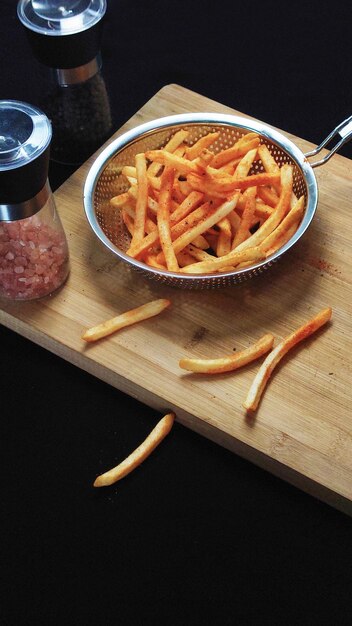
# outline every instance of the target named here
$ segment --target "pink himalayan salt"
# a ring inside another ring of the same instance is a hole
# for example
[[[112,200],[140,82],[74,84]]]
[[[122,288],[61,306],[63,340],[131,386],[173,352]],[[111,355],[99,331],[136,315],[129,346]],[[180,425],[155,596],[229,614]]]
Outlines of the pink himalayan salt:
[[[14,222],[0,222],[0,294],[11,299],[27,300],[45,296],[54,291],[63,283],[67,276],[69,267],[68,262],[68,251],[66,239],[63,231],[58,231],[40,221],[37,216]]]

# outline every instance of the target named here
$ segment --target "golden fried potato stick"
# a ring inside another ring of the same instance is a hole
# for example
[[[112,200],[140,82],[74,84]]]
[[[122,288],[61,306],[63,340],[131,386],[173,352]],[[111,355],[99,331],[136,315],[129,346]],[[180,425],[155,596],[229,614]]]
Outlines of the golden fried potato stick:
[[[205,202],[186,217],[171,228],[171,237],[173,242],[178,242],[176,248],[174,246],[175,254],[177,254],[190,243],[193,243],[199,247],[203,246],[203,239],[206,246],[208,248],[208,243],[202,233],[204,221],[208,219],[209,215],[213,215],[215,210],[210,202]],[[161,250],[157,257],[158,261],[162,263],[164,262],[164,254]]]
[[[183,201],[172,213],[170,220],[173,225],[179,222],[192,212],[196,207],[200,205],[205,195],[200,192],[195,191],[191,190],[191,192],[187,195]]]
[[[214,157],[214,155],[210,150],[206,149],[204,149],[197,158],[193,160],[193,162],[198,163],[204,168],[209,165]]]
[[[279,165],[276,162],[274,158],[266,145],[264,143],[258,147],[258,155],[260,158],[264,167],[265,171],[271,173],[279,173],[280,169]],[[280,184],[276,184],[274,187],[275,190],[279,195],[280,191]]]
[[[194,257],[189,254],[186,248],[185,249],[181,251],[177,254],[177,258],[180,268],[182,268],[194,263]]]
[[[207,177],[198,175],[192,173],[187,176],[187,183],[191,189],[201,192],[207,196],[213,199],[218,199],[223,201],[228,197],[229,193],[221,191],[223,190],[218,191],[213,187],[211,185],[212,180]]]
[[[125,327],[147,319],[157,315],[171,305],[170,300],[164,299],[157,299],[121,314],[87,330],[82,334],[82,339],[88,342],[93,342],[109,335]]]
[[[131,198],[129,191],[120,194],[111,198],[110,200],[110,204],[115,208],[123,208],[125,204],[128,204]]]
[[[147,174],[148,182],[152,190],[155,191],[159,192],[160,190],[161,184],[161,180],[160,176],[156,177],[157,176],[152,176]]]
[[[209,260],[213,259],[214,257],[205,251],[206,250],[201,249],[192,243],[190,244],[184,248],[184,251],[188,252],[193,258],[193,262],[194,264],[194,259],[198,261],[202,261]],[[209,247],[209,243],[207,247],[208,249]]]
[[[158,231],[157,230],[157,226],[147,215],[145,223],[145,229],[148,234],[152,232]],[[132,207],[126,204],[124,208],[123,209],[123,213],[128,214],[129,216],[133,221],[133,230],[134,228],[135,212],[135,208]]]
[[[137,188],[137,178],[135,177],[130,176],[126,176],[126,177],[128,181],[131,186],[136,186]]]
[[[192,227],[197,224],[207,216],[212,207],[211,203],[207,201],[202,204],[193,210],[182,219],[176,223],[172,222],[173,224],[171,231],[172,240],[174,240],[184,233]],[[170,217],[173,218],[176,212]]]
[[[268,250],[266,250],[266,258],[267,258],[276,252],[284,246],[291,238],[295,233],[299,225],[299,220],[293,224],[292,225],[285,233],[275,240],[275,241],[272,247]]]
[[[132,239],[133,244],[135,244],[143,239],[145,232],[145,222],[147,210],[148,192],[148,182],[146,170],[146,161],[144,153],[140,153],[136,155],[135,159],[137,175],[138,190],[136,204],[136,214],[134,226],[134,233]]]
[[[172,153],[165,152],[164,150],[150,150],[145,153],[146,158],[151,161],[160,163],[162,165],[171,167],[175,169],[179,174],[186,175],[192,172],[201,173],[204,171],[204,167],[194,161],[190,161],[184,158],[185,157],[180,157]]]
[[[227,216],[219,221],[217,225],[219,229],[219,235],[218,237],[216,253],[218,257],[227,255],[231,250],[231,246],[232,234],[231,223]]]
[[[275,244],[276,240],[282,238],[286,232],[290,229],[292,225],[298,223],[302,218],[304,211],[304,196],[301,196],[300,198],[289,212],[272,233],[265,238],[260,245],[262,249],[266,252],[272,248]]]
[[[241,157],[245,155],[248,151],[255,148],[259,145],[260,141],[259,137],[254,133],[248,133],[248,134],[239,139],[233,146],[227,149],[220,152],[216,155],[212,161],[212,167],[219,168],[228,163],[228,162]]]
[[[274,209],[270,206],[256,199],[256,203],[255,214],[258,218],[265,220],[273,213]]]
[[[275,337],[271,334],[266,334],[256,342],[247,348],[240,351],[234,354],[214,359],[184,358],[179,361],[179,366],[183,369],[193,372],[207,374],[217,374],[232,371],[244,366],[253,361],[259,358],[272,349]]]
[[[242,159],[237,159],[232,161],[218,169],[214,168],[211,163],[206,167],[207,171],[212,177],[221,179],[222,178],[226,176],[233,176],[236,169],[241,160]]]
[[[187,149],[187,144],[183,142],[174,150],[168,150],[176,155],[182,157],[185,155],[186,147]]]
[[[225,174],[233,175],[238,165],[241,160],[241,158],[237,158],[239,159],[234,159],[217,169],[213,168],[212,172],[215,176],[215,172],[217,172],[217,175],[222,176]]]
[[[158,263],[155,254],[151,253],[147,253],[145,256],[145,260],[146,264],[157,269],[165,271],[167,269],[165,264]]]
[[[172,244],[170,222],[170,211],[171,197],[175,173],[173,168],[169,167],[165,167],[161,177],[161,188],[159,198],[159,207],[157,215],[157,222],[160,241],[168,270],[176,272],[179,270],[179,266]]]
[[[234,236],[237,231],[239,227],[241,222],[241,218],[237,212],[238,203],[237,202],[236,210],[233,211],[227,216],[230,222],[231,226],[232,236]]]
[[[258,187],[257,193],[258,197],[259,198],[266,204],[272,207],[273,208],[275,208],[279,200],[279,196],[274,189],[269,188],[271,187],[264,186],[260,186],[262,187]]]
[[[226,256],[230,251],[231,249],[231,237],[224,231],[220,231],[218,237],[216,249],[216,253],[218,257]]]
[[[251,247],[260,245],[269,234],[278,226],[289,210],[291,198],[293,181],[293,174],[292,165],[284,164],[281,169],[281,192],[278,204],[273,212],[257,231],[247,239],[234,249],[238,251]]]
[[[124,165],[122,169],[122,174],[126,177],[132,177],[137,179],[137,171],[135,166]]]
[[[126,210],[127,209],[123,209],[122,212],[122,217],[123,221],[129,232],[131,236],[132,237],[133,237],[134,231],[134,221],[133,219]]]
[[[187,179],[192,188],[216,197],[226,197],[237,190],[246,190],[248,187],[273,184],[280,182],[280,175],[264,173],[254,174],[237,180],[235,176],[228,176],[218,177],[212,175],[210,168],[206,168],[206,177],[193,172],[188,174]]]
[[[187,181],[188,180],[183,180],[179,178],[178,181],[178,185],[180,190],[184,195],[186,197],[193,191],[192,187],[191,187]]]
[[[256,197],[257,187],[252,187],[247,190],[242,194],[246,197],[246,201],[240,224],[232,242],[231,248],[234,249],[250,236],[249,230],[252,224],[253,219],[255,214],[256,202]]]
[[[169,433],[171,431],[175,418],[175,413],[169,413],[161,419],[143,442],[122,462],[112,469],[97,477],[93,485],[95,487],[103,487],[112,485],[130,473],[144,461],[154,450]]]
[[[256,157],[257,151],[256,147],[255,149],[250,150],[242,157],[237,166],[234,172],[234,179],[238,180],[244,178],[249,175],[250,170]]]
[[[202,152],[214,143],[218,138],[220,134],[219,132],[213,132],[206,135],[202,137],[195,143],[191,147],[186,148],[185,155],[187,159],[192,160],[200,156]]]
[[[172,191],[172,195],[173,201],[177,204],[175,205],[179,205],[185,200],[186,196],[182,191],[180,186],[180,182],[177,177],[175,177]]]
[[[249,411],[256,411],[261,397],[267,383],[275,367],[287,353],[291,349],[296,345],[311,335],[330,320],[332,315],[332,309],[329,307],[324,309],[311,319],[280,342],[268,355],[261,366],[250,388],[242,407]]]
[[[135,209],[138,190],[137,185],[134,185],[129,188],[127,192],[122,193],[110,199],[110,203],[113,208],[121,209],[123,208],[128,209],[132,208]],[[158,203],[152,198],[148,195],[147,207],[149,214],[156,217],[158,207]],[[148,232],[147,224],[146,226],[146,232]],[[134,218],[135,216],[130,215]]]
[[[185,232],[173,242],[173,247],[176,254],[189,244],[193,242],[198,235],[202,235],[210,228],[216,224],[225,217],[235,208],[239,193],[235,193],[227,200],[215,208],[210,210],[206,218]]]
[[[156,215],[157,213],[158,208],[158,204],[155,199],[148,195],[147,203],[147,207],[150,211]],[[138,185],[134,185],[129,188],[128,193],[133,199],[137,200],[138,190]],[[119,195],[111,200],[112,204],[118,206],[119,201],[115,204],[116,199],[120,198],[119,197]],[[122,196],[125,194],[121,194]]]
[[[203,203],[200,207],[194,208],[198,203],[199,197],[198,199],[194,199],[185,205],[181,212],[181,206],[172,213],[170,217],[171,233],[171,237],[173,240],[180,236],[184,232],[189,229],[192,224],[197,223],[208,214],[209,206],[209,202]],[[159,241],[159,232],[157,231],[148,235],[137,245],[128,249],[126,254],[134,258],[141,258],[146,251],[152,246],[156,245]],[[183,219],[179,219],[181,214],[184,215]]]
[[[174,134],[166,144],[163,149],[164,150],[171,153],[176,152],[176,151],[187,137],[189,132],[183,129],[181,129]],[[162,165],[155,162],[150,164],[147,170],[148,175],[153,177],[157,175],[161,169]]]
[[[233,250],[228,254],[222,257],[213,257],[212,260],[206,261],[202,261],[186,267],[183,271],[192,274],[200,274],[224,270],[226,270],[230,267],[236,266],[241,263],[249,261],[254,262],[260,261],[266,258],[265,253],[258,247],[254,248],[248,248],[245,250],[239,251]]]
[[[273,173],[278,173],[280,169],[274,158],[268,148],[265,144],[261,144],[258,148],[258,155],[260,158],[264,167],[265,171]]]
[[[198,235],[193,241],[192,243],[198,248],[202,250],[204,250],[208,249],[209,245],[207,241],[203,235]]]

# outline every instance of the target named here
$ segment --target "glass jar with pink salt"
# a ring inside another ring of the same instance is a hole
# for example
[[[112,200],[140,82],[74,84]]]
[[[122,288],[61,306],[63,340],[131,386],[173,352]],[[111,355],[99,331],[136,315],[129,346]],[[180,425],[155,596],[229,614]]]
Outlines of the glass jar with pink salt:
[[[49,295],[63,285],[69,273],[69,254],[66,236],[59,217],[47,177],[51,136],[51,126],[47,117],[38,109],[28,104],[15,101],[0,101],[0,297],[15,300],[29,300]]]

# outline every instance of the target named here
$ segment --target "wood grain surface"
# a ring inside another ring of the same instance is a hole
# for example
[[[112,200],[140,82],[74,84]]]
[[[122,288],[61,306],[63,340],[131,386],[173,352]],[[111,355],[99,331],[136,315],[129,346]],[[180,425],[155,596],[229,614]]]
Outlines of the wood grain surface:
[[[313,222],[305,235],[289,253],[262,275],[240,285],[212,291],[188,291],[157,284],[141,276],[119,261],[97,241],[86,220],[82,199],[84,181],[95,155],[55,192],[57,207],[67,235],[71,258],[71,272],[65,287],[50,297],[30,303],[1,302],[0,323],[161,412],[174,410],[179,422],[347,513],[352,514],[352,416],[351,407],[352,335],[351,307],[352,243],[351,224],[352,162],[336,154],[327,164],[316,170],[319,189],[319,204]],[[177,365],[183,356],[217,357],[246,347],[266,332],[274,333],[277,342],[326,306],[332,306],[333,318],[330,324],[291,352],[280,364],[269,383],[254,419],[247,419],[242,403],[259,365],[259,361],[233,373],[210,376],[187,373]],[[177,113],[202,111],[240,113],[177,85],[166,85],[113,136],[156,117]],[[95,344],[87,345],[81,339],[82,330],[155,298],[169,298],[173,305],[159,316],[123,330]],[[313,145],[284,132],[305,152]]]

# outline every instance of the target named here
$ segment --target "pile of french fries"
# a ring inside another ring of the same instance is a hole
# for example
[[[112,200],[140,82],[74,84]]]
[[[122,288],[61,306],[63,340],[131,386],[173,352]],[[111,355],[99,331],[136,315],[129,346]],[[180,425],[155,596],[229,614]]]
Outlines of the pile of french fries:
[[[184,358],[179,361],[179,367],[194,373],[207,374],[218,374],[236,370],[264,356],[265,358],[250,387],[242,406],[250,413],[256,411],[265,388],[276,366],[291,349],[317,331],[331,319],[332,313],[331,307],[327,307],[283,339],[273,348],[275,338],[271,333],[267,333],[249,347],[234,354],[208,359]],[[143,462],[167,435],[173,426],[175,414],[172,412],[164,416],[142,444],[117,466],[97,477],[94,483],[95,487],[110,486],[131,472]],[[82,339],[88,342],[94,342],[123,328],[143,321],[158,315],[170,306],[171,302],[166,299],[159,299],[144,304],[86,330],[82,335]]]
[[[278,165],[267,147],[256,133],[249,132],[236,141],[233,146],[216,153],[214,147],[220,132],[209,132],[191,145],[187,142],[189,131],[182,129],[174,134],[163,149],[151,150],[135,155],[135,165],[122,167],[122,172],[129,184],[128,191],[113,197],[110,202],[112,207],[121,211],[122,219],[131,236],[128,255],[158,269],[191,274],[206,274],[244,268],[266,259],[282,247],[295,234],[304,213],[304,197],[297,198],[293,191],[293,168],[288,164]]]
[[[207,133],[192,145],[187,143],[188,131],[183,129],[174,134],[164,148],[136,154],[134,166],[123,166],[122,173],[129,182],[129,190],[110,199],[111,206],[121,211],[123,221],[131,236],[128,255],[158,269],[191,274],[203,274],[244,268],[265,259],[281,248],[293,235],[301,222],[304,211],[304,197],[297,198],[293,191],[293,167],[288,164],[278,165],[267,147],[256,133],[248,132],[231,147],[218,152],[210,150],[220,136],[218,132]],[[250,346],[234,354],[208,359],[183,358],[178,362],[181,369],[200,374],[219,374],[236,370],[260,358],[265,357],[241,405],[250,413],[256,411],[266,386],[275,368],[288,351],[314,333],[331,319],[332,308],[328,306],[274,346],[275,337],[270,333],[265,334]],[[145,460],[169,433],[175,420],[175,414],[171,412],[162,418],[143,442],[121,463],[96,478],[93,486],[102,487],[112,485],[131,472]],[[171,305],[168,299],[158,299],[144,304],[88,329],[81,336],[85,342],[95,342],[123,328],[158,315]]]

